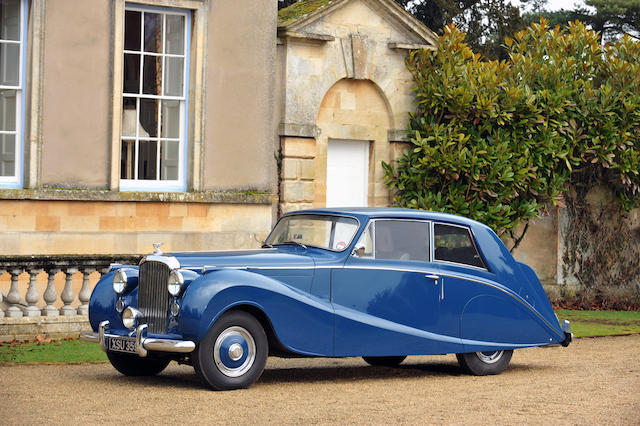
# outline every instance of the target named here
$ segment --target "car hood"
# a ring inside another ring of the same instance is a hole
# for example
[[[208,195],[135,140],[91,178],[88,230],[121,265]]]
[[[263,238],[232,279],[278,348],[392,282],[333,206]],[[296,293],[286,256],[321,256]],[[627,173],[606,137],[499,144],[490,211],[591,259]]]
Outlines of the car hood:
[[[204,267],[207,269],[242,268],[255,268],[268,269],[271,267],[276,267],[280,269],[289,267],[293,268],[308,267],[313,267],[314,263],[312,259],[306,255],[293,253],[275,248],[269,248],[265,249],[224,251],[194,252],[175,252],[170,254],[178,260],[181,268],[190,269],[200,269]]]

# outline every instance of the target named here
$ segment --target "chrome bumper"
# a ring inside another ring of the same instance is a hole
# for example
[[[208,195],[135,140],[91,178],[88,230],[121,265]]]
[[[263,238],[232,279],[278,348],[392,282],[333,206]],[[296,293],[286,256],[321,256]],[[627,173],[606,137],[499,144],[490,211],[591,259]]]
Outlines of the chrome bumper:
[[[572,341],[574,337],[572,332],[571,331],[571,326],[570,321],[566,320],[564,320],[561,326],[562,331],[563,331],[565,336],[565,340],[560,344],[565,347],[569,345]]]
[[[186,353],[192,352],[195,348],[195,343],[188,340],[181,340],[154,338],[145,337],[147,326],[146,324],[142,324],[137,327],[135,335],[135,349],[137,354],[141,357],[146,357],[148,350],[163,352]],[[92,332],[80,334],[81,340],[93,343],[99,343],[103,351],[107,352],[106,338],[111,337],[124,337],[117,335],[105,333],[109,328],[109,321],[104,321],[99,324],[99,329],[98,333]]]

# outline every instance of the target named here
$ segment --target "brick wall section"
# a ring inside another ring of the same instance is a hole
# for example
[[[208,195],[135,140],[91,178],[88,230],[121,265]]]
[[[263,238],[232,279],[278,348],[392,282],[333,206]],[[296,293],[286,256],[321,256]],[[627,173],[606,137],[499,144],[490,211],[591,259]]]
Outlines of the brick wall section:
[[[282,164],[281,177],[280,212],[284,213],[296,210],[311,208],[315,195],[314,183],[315,175],[315,171],[316,143],[314,139],[306,138],[284,137],[282,140]]]

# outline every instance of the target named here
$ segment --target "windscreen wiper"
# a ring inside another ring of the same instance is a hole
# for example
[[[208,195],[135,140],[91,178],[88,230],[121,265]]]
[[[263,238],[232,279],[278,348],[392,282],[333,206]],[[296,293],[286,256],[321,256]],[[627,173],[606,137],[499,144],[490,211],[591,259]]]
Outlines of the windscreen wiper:
[[[297,245],[301,247],[306,250],[307,250],[307,246],[305,244],[295,241],[283,241],[285,242],[280,242],[274,245]]]

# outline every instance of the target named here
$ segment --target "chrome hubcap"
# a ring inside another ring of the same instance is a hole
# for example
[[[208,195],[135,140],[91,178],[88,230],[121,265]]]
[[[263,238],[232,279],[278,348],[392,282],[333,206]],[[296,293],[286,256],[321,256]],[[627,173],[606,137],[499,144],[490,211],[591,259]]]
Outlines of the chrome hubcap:
[[[229,377],[238,377],[243,375],[253,366],[256,356],[256,347],[255,342],[252,336],[244,327],[233,326],[224,330],[217,338],[214,344],[214,349],[213,353],[216,366],[221,373]]]
[[[483,362],[487,364],[492,364],[498,362],[502,357],[505,351],[501,350],[499,351],[492,351],[476,352],[477,357]]]
[[[242,356],[244,352],[242,347],[240,344],[234,343],[229,348],[229,356],[231,360],[235,361],[239,360]]]

